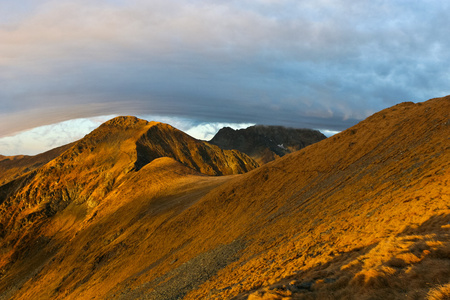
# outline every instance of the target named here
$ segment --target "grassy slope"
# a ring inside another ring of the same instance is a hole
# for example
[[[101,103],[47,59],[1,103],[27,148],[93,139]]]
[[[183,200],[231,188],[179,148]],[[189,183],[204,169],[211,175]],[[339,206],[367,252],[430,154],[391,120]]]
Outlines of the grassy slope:
[[[228,180],[230,177],[211,177],[198,174],[169,158],[158,158],[128,178],[98,206],[87,215],[80,214],[77,205],[69,206],[64,212],[55,216],[47,226],[42,227],[40,234],[44,237],[51,237],[36,255],[25,258],[15,266],[17,271],[22,267],[27,270],[28,281],[15,284],[21,289],[12,291],[15,299],[29,299],[35,297],[41,299],[89,299],[93,297],[108,298],[117,290],[118,294],[149,268],[166,268],[159,264],[185,243],[187,238],[181,238],[177,241],[170,239],[170,233],[158,232],[159,228],[178,215],[214,187]],[[46,253],[52,259],[42,262],[42,253]],[[38,271],[30,272],[29,265],[34,265]],[[21,277],[14,273],[10,276],[17,279]],[[154,239],[155,234],[160,238]]]
[[[63,153],[65,151],[70,148],[74,144],[69,144],[48,151],[34,156],[26,156],[22,155],[14,156],[4,156],[0,155],[0,186],[21,176],[26,173],[34,170],[42,166]]]
[[[200,209],[205,210],[204,215],[215,214],[213,228],[224,226],[238,236],[245,236],[250,241],[239,261],[229,266],[202,287],[188,295],[188,300],[210,296],[218,299],[251,294],[254,299],[280,299],[287,296],[296,299],[323,299],[329,298],[358,299],[373,299],[409,297],[424,297],[429,290],[439,284],[446,284],[450,275],[449,227],[450,215],[450,152],[448,138],[450,134],[450,97],[417,104],[405,103],[380,112],[340,134],[244,175],[238,180],[218,189],[216,196],[205,198]]]
[[[450,220],[449,127],[450,98],[429,100],[422,104],[402,104],[378,113],[345,132],[242,175],[223,177],[202,176],[167,158],[161,158],[128,175],[93,209],[86,209],[81,205],[70,205],[41,228],[35,246],[16,261],[0,282],[0,298],[27,299],[35,297],[42,299],[146,299],[173,299],[184,296],[188,299],[224,299],[228,298],[279,299],[364,299],[399,298],[422,299],[428,292],[438,294],[438,284],[447,284],[450,277],[449,224]]]
[[[41,168],[5,185],[0,187],[0,277],[0,298],[7,298],[12,295],[27,298],[37,294],[42,299],[55,297],[60,294],[79,292],[78,287],[97,272],[101,273],[99,268],[90,269],[88,257],[101,260],[106,248],[103,235],[105,223],[114,236],[139,224],[142,218],[147,219],[145,211],[150,210],[148,216],[162,210],[162,222],[193,201],[199,198],[212,187],[223,182],[229,177],[208,177],[196,173],[190,168],[174,163],[173,159],[157,157],[171,155],[189,166],[192,161],[203,172],[217,174],[242,172],[257,165],[248,157],[235,151],[223,151],[217,147],[193,139],[170,126],[129,117],[120,117],[109,121],[75,144],[67,151]],[[153,161],[147,161],[136,170],[140,152],[151,148]],[[152,232],[159,219],[150,219],[142,228],[138,225],[139,236],[146,235],[140,229],[150,226],[145,230]],[[75,261],[70,269],[65,269],[65,263],[61,267],[55,257],[64,257],[62,261],[67,262],[73,253]],[[55,279],[48,276],[56,273],[55,277],[63,281],[54,288]],[[145,144],[138,149],[137,144],[143,140]],[[164,209],[168,202],[176,206]],[[32,288],[22,288],[23,284],[32,285]],[[193,161],[185,160],[191,153]],[[129,247],[136,251],[137,243]],[[130,260],[134,261],[132,254],[128,253]],[[123,280],[128,277],[116,277]],[[87,289],[82,285],[81,290]]]

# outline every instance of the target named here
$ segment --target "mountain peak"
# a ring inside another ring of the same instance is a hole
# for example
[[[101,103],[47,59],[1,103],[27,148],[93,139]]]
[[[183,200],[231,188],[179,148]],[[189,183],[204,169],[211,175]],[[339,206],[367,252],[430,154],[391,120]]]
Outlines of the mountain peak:
[[[261,164],[266,163],[284,155],[293,152],[320,141],[326,138],[323,134],[316,130],[308,129],[301,129],[289,128],[281,126],[256,125],[243,129],[235,130],[231,128],[227,127],[220,129],[210,142],[224,149],[235,149],[247,154]]]
[[[118,116],[102,124],[101,126],[112,126],[117,127],[132,128],[141,127],[147,125],[149,122],[145,120],[137,118],[138,117],[132,116]]]
[[[148,127],[146,132],[142,134],[136,142],[136,149],[137,153],[136,168],[138,170],[153,160],[160,157],[170,157],[199,172],[210,175],[228,175],[248,172],[259,165],[246,155],[237,151],[224,150],[207,142],[198,140],[175,128],[167,124],[161,123],[156,123]]]

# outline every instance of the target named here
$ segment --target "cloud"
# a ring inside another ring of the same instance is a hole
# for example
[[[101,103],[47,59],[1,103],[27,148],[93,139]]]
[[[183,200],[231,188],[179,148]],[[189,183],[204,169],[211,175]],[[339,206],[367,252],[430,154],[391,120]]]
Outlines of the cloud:
[[[343,130],[374,112],[402,101],[421,101],[449,93],[449,74],[445,66],[450,59],[447,20],[449,4],[432,0],[428,2],[323,0],[313,2],[288,0],[228,1],[201,0],[185,1],[102,0],[92,1],[44,0],[34,1],[29,0],[16,4],[12,3],[0,8],[0,25],[0,83],[0,136],[6,136],[22,130],[72,119],[113,114],[123,115],[138,114],[162,115],[192,119],[199,123],[243,123],[276,124],[298,127],[322,128],[337,131]]]
[[[48,125],[41,126],[6,137],[0,137],[0,153],[3,155],[35,155],[80,139],[95,129],[102,123],[116,116],[114,115],[103,116],[87,118],[80,118]],[[152,115],[144,115],[139,117],[145,120],[162,122],[170,124],[176,128],[185,132],[195,138],[203,140],[209,140],[216,134],[218,130],[224,127],[230,127],[236,129],[246,128],[255,124],[217,123],[199,123],[192,119]]]
[[[28,155],[34,155],[72,142],[80,139],[85,135],[113,116],[102,116],[100,117],[82,119],[76,119],[38,127],[9,136],[0,138],[0,152],[4,155],[15,155],[19,154]]]
[[[235,129],[242,129],[247,128],[256,124],[248,123],[243,123],[245,124],[239,123],[201,123],[187,130],[186,133],[198,139],[204,140],[208,141],[212,139],[217,132],[221,129],[225,127],[229,127]]]

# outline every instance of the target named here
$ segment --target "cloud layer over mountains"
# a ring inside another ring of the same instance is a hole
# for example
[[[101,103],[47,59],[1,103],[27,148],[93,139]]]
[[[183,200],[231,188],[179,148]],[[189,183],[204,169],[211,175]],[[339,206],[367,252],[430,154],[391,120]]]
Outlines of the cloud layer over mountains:
[[[0,137],[22,130],[72,119],[104,115],[150,114],[190,118],[197,122],[261,123],[334,130],[342,130],[376,111],[402,101],[421,101],[449,93],[447,63],[450,59],[447,20],[450,10],[448,2],[431,0],[425,2],[324,0],[316,1],[266,0],[250,1],[108,0],[84,1],[26,0],[19,3],[11,1],[0,8],[0,83]]]

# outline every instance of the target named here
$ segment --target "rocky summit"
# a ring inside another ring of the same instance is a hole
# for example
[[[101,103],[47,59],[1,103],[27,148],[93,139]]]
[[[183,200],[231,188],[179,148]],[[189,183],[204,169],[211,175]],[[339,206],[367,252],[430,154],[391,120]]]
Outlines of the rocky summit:
[[[288,128],[280,126],[271,126],[257,125],[243,129],[235,130],[228,127],[222,128],[209,142],[225,149],[235,149],[247,154],[261,164],[264,164],[290,153],[297,151],[305,147],[320,141],[326,138],[323,134],[316,130],[306,129],[300,129]]]
[[[223,150],[216,146],[194,139],[166,124],[145,121],[132,117],[120,117],[107,122],[48,161],[27,170],[8,166],[10,173],[0,188],[0,299],[419,299],[442,300],[450,298],[450,96],[419,103],[403,103],[379,112],[345,131],[258,167],[255,161],[238,151]]]

